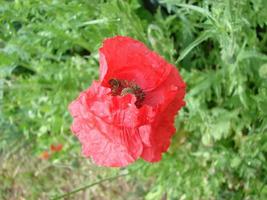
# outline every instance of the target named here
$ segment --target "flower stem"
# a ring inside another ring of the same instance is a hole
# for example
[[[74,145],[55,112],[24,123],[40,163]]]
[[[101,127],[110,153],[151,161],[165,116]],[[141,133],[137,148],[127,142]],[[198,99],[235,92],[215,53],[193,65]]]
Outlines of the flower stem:
[[[51,200],[56,200],[61,199],[66,197],[70,197],[69,196],[81,191],[85,190],[94,186],[102,183],[108,181],[112,181],[124,176],[126,176],[132,173],[133,172],[129,172],[125,174],[122,174],[106,178],[104,178],[100,180],[93,183],[88,184],[84,186],[77,188],[70,192],[62,194],[58,196],[52,197]]]

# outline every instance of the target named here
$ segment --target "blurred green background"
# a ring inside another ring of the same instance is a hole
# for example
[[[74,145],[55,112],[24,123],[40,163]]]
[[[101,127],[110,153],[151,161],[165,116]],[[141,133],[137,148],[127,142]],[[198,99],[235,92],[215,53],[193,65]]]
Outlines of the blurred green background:
[[[72,0],[0,0],[0,199],[15,199],[24,200],[47,199],[69,193],[75,189],[108,177],[129,173],[127,176],[114,178],[115,180],[98,183],[93,187],[87,187],[65,199],[98,199],[195,200],[235,199],[254,200],[267,200],[267,194],[267,0],[261,0]],[[142,41],[150,48],[160,54],[179,69],[187,84],[186,106],[180,112],[176,122],[177,132],[168,151],[160,162],[155,164],[146,163],[141,160],[126,168],[117,169],[98,167],[81,156],[79,143],[70,131],[71,118],[66,107],[79,93],[90,85],[92,80],[98,78],[98,50],[103,39],[116,35],[126,35]],[[62,150],[53,153],[49,146],[63,144]],[[48,158],[44,157],[45,152],[50,153]]]

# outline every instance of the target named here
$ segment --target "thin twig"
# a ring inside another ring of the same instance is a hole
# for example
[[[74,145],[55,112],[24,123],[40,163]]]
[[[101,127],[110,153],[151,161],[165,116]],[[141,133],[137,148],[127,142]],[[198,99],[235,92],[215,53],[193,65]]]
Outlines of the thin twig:
[[[132,173],[133,172],[129,172],[129,173],[118,175],[111,177],[102,179],[93,183],[91,183],[87,185],[81,187],[73,190],[73,191],[63,194],[60,195],[55,197],[52,197],[51,200],[56,200],[61,199],[66,197],[70,197],[69,196],[81,191],[85,190],[89,188],[102,183],[108,181],[112,181],[124,176],[126,176]]]

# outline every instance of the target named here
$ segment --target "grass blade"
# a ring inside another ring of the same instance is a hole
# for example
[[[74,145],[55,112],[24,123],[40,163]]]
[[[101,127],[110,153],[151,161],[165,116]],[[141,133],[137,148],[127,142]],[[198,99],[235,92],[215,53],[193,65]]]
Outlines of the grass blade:
[[[194,48],[204,41],[211,37],[212,36],[212,32],[210,31],[206,31],[204,32],[194,41],[190,44],[183,50],[182,51],[180,54],[180,55],[175,63],[177,64],[179,62],[185,58],[183,57],[186,57],[188,53],[190,53],[192,50]]]

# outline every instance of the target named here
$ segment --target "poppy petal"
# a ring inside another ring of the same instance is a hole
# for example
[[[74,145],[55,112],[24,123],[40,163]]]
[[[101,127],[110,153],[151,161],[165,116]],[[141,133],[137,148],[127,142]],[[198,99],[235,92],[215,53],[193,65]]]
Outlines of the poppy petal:
[[[139,117],[139,112],[134,103],[136,98],[130,94],[122,97],[120,96],[109,96],[110,90],[101,86],[98,82],[94,82],[91,87],[80,95],[80,97],[70,105],[70,111],[73,115],[74,119],[72,126],[72,131],[76,134],[83,146],[83,154],[86,156],[91,156],[96,163],[103,166],[124,166],[135,161],[141,154],[143,150],[142,141],[138,130],[140,115]],[[86,110],[87,115],[83,115],[81,110]],[[81,114],[77,118],[77,113]],[[75,109],[79,109],[76,113]]]
[[[110,79],[114,78],[132,81],[139,85],[143,90],[147,91],[151,90],[155,88],[163,82],[169,74],[173,66],[166,62],[164,59],[154,52],[150,50],[142,43],[129,37],[117,36],[112,38],[106,39],[103,44],[102,48],[100,48],[100,79],[103,85],[107,86]]]

